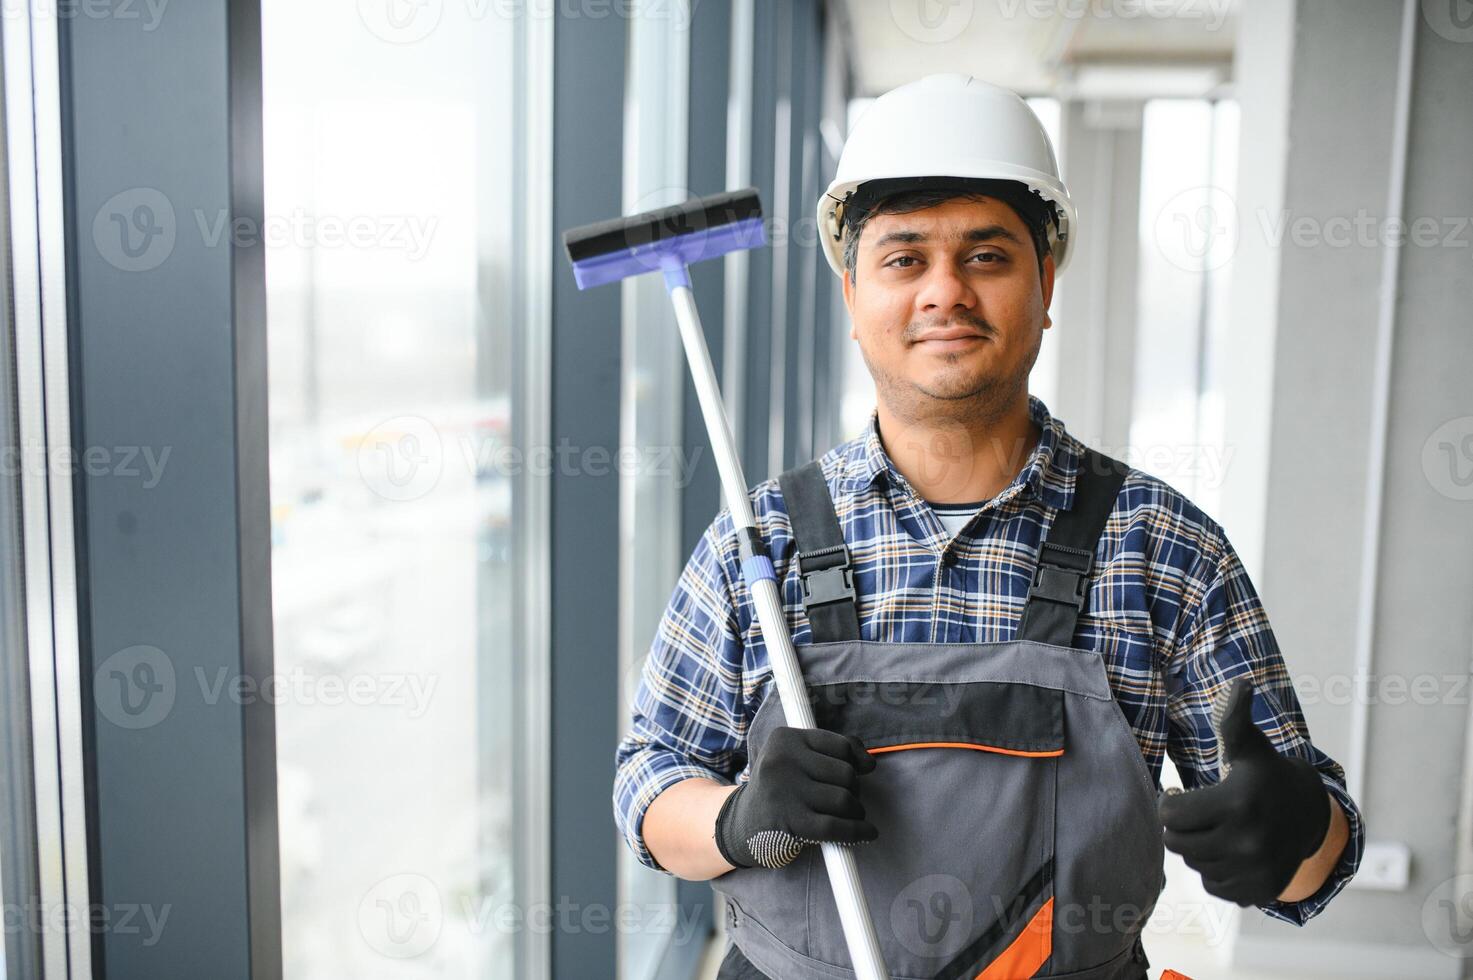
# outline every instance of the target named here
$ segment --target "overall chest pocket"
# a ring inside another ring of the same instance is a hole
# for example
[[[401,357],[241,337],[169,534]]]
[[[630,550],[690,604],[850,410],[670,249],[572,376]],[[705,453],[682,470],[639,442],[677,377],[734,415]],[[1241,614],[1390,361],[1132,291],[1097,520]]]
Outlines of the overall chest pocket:
[[[879,828],[879,839],[856,852],[861,878],[892,976],[917,978],[1031,976],[1045,963],[1052,945],[1053,870],[1058,770],[1065,746],[1064,692],[1046,687],[1002,681],[952,682],[882,680],[812,685],[809,692],[818,726],[859,737],[879,763],[862,784],[866,816]],[[850,965],[834,900],[821,860],[810,860],[807,896],[809,955],[846,969]]]

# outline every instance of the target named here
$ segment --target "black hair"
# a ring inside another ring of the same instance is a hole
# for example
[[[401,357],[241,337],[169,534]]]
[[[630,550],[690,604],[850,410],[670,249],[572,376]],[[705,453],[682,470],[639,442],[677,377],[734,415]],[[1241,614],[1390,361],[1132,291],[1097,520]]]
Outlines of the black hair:
[[[852,279],[856,279],[858,243],[865,225],[874,215],[908,213],[932,207],[956,198],[991,197],[1009,205],[1027,229],[1034,244],[1041,279],[1044,259],[1050,252],[1048,226],[1051,221],[1057,226],[1058,218],[1054,205],[1020,182],[999,179],[916,178],[867,181],[846,198],[842,213],[844,265]]]

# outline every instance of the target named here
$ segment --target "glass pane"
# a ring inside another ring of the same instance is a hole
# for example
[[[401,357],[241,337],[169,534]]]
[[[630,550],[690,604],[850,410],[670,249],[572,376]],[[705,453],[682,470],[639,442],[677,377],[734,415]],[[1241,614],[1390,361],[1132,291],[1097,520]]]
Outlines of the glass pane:
[[[265,0],[263,24],[272,517],[284,954],[286,976],[515,976],[514,800],[514,663],[511,570],[518,449],[512,434],[513,313],[520,270],[513,242],[517,211],[517,22],[468,5],[310,4]]]
[[[1239,231],[1234,198],[1238,120],[1235,105],[1201,100],[1158,100],[1147,103],[1143,117],[1138,298],[1139,305],[1130,445],[1133,464],[1171,483],[1210,512],[1216,507],[1224,463],[1220,402],[1215,390],[1214,345],[1225,317],[1231,259]]]
[[[628,25],[630,50],[626,96],[629,133],[624,151],[624,213],[632,214],[685,201],[687,60],[689,56],[689,18],[660,16],[654,4],[638,3]],[[620,731],[627,730],[641,670],[683,563],[679,545],[680,481],[670,467],[637,465],[621,471],[622,524],[621,567],[621,664]],[[623,447],[643,451],[653,447],[679,447],[683,386],[686,370],[671,306],[662,278],[648,274],[621,283],[624,372],[621,414]],[[627,848],[619,847],[619,901],[649,914],[664,913],[659,924],[651,921],[617,935],[618,977],[622,980],[653,980],[674,937],[678,897],[676,879],[640,865]]]
[[[1057,409],[1058,374],[1059,370],[1058,332],[1051,329],[1044,332],[1038,356],[1029,378],[1029,391],[1053,410]],[[1025,101],[1037,116],[1046,132],[1057,158],[1060,153],[1061,104],[1056,98],[1034,97]],[[1057,279],[1051,306],[1053,310],[1059,309],[1059,290],[1065,288],[1061,279]]]

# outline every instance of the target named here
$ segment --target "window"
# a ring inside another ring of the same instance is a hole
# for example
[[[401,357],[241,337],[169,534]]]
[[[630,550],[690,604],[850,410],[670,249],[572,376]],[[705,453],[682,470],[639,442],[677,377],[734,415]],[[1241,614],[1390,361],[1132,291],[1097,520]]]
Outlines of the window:
[[[266,3],[262,4],[273,564],[284,964],[287,977],[396,975],[412,958],[415,976],[517,977],[519,940],[530,936],[518,863],[544,859],[519,845],[521,780],[538,771],[518,764],[528,742],[518,736],[536,647],[519,643],[519,617],[540,614],[520,600],[517,554],[542,545],[523,518],[537,457],[524,451],[519,349],[532,329],[521,312],[530,260],[520,232],[528,179],[545,179],[526,160],[525,77],[525,23],[489,6],[425,5],[394,18],[395,5]]]
[[[663,16],[653,5],[638,5],[629,21],[624,154],[624,214],[632,214],[683,202],[687,196],[687,105],[689,88],[690,18]],[[641,670],[665,606],[684,562],[679,550],[680,480],[668,467],[638,465],[621,470],[620,662],[625,683],[620,693],[620,729],[626,731]],[[675,447],[681,445],[680,406],[686,369],[681,351],[678,331],[662,277],[644,274],[621,282],[623,335],[620,443],[624,447]],[[628,980],[648,980],[657,974],[675,936],[673,915],[618,933],[619,976]],[[619,902],[646,912],[680,910],[676,879],[644,867],[619,843]]]
[[[1225,458],[1222,399],[1217,376],[1217,353],[1221,348],[1229,288],[1230,260],[1239,237],[1234,196],[1238,142],[1238,110],[1234,101],[1154,100],[1145,105],[1142,138],[1138,315],[1130,444],[1136,452],[1131,463],[1171,483],[1211,514],[1218,510]]]

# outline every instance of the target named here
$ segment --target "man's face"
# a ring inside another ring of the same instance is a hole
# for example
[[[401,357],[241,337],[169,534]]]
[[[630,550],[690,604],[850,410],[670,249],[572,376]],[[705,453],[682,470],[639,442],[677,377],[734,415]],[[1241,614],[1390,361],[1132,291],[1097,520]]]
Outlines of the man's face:
[[[913,416],[961,416],[1003,407],[1024,389],[1044,331],[1051,323],[1047,312],[1053,288],[1053,257],[1046,257],[1041,272],[1028,228],[1010,206],[993,198],[956,198],[921,211],[873,216],[863,227],[858,246],[855,278],[844,277],[844,297],[852,319],[851,337],[857,340],[882,397],[893,410]]]

